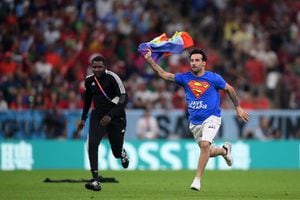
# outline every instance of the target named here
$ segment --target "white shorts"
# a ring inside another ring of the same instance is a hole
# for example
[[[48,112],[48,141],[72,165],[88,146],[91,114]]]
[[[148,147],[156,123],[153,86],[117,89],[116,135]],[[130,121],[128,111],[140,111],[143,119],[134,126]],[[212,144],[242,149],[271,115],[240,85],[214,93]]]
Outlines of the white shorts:
[[[212,115],[203,122],[203,123],[199,125],[195,125],[190,123],[189,128],[193,135],[198,144],[201,141],[209,141],[211,144],[215,137],[220,127],[221,123],[221,117],[219,117]]]

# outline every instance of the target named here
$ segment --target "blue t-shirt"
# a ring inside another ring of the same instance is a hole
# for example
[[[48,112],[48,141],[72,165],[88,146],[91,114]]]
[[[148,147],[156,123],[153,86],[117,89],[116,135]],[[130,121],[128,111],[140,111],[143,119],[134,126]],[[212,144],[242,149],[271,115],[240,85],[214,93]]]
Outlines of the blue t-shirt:
[[[175,82],[180,85],[184,87],[185,91],[186,99],[188,110],[190,123],[197,125],[201,123],[210,116],[213,115],[220,117],[221,113],[220,106],[220,97],[218,91],[220,89],[225,89],[226,81],[218,74],[214,73],[210,71],[206,71],[203,75],[199,77],[195,76],[192,72],[181,73],[175,74]]]

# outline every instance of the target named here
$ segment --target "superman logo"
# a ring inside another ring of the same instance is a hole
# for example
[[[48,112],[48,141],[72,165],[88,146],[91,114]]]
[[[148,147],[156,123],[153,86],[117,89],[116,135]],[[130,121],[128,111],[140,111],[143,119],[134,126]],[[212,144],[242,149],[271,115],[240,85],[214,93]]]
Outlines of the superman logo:
[[[195,96],[197,98],[199,98],[210,86],[210,84],[208,82],[204,81],[199,81],[191,80],[188,84],[188,85],[192,92]]]

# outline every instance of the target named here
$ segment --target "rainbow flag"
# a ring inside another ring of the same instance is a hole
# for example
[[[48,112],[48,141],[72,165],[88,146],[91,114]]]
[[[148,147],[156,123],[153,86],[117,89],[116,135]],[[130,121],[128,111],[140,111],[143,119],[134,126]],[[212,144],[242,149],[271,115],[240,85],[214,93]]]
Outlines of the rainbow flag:
[[[171,38],[168,38],[166,34],[164,33],[150,41],[150,42],[141,43],[138,48],[138,51],[144,56],[149,48],[152,52],[152,57],[154,60],[158,60],[162,55],[168,55],[172,53],[176,54],[180,53],[186,48],[193,46],[193,40],[190,35],[186,32],[180,32],[176,31]]]

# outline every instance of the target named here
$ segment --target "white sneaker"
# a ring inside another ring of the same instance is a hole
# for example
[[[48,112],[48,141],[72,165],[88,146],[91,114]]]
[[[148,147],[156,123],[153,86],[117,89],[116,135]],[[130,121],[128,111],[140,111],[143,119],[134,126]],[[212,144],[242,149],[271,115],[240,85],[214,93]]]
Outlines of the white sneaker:
[[[222,156],[224,157],[224,158],[228,166],[232,166],[233,162],[233,158],[231,152],[232,146],[229,142],[225,142],[223,146],[223,148],[227,149],[227,154]]]
[[[192,190],[200,191],[201,185],[200,179],[198,178],[194,178],[194,179],[190,187],[191,187]]]

